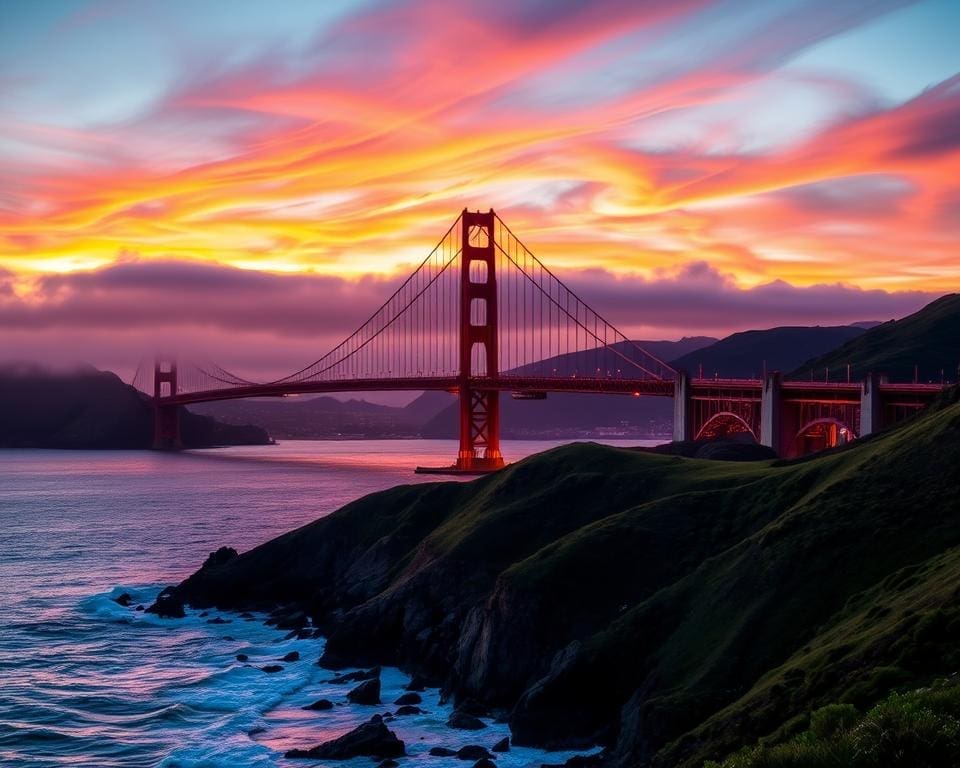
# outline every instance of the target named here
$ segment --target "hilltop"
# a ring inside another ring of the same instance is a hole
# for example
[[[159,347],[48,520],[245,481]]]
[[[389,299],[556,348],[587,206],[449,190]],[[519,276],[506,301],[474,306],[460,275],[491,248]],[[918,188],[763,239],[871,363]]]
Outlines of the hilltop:
[[[824,377],[828,369],[836,379],[846,374],[846,365],[851,365],[851,377],[857,381],[872,372],[885,374],[893,381],[913,381],[916,365],[918,381],[957,381],[960,376],[960,294],[948,294],[927,305],[915,313],[899,320],[893,320],[874,327],[832,351],[807,361],[790,375],[795,378]]]
[[[607,763],[614,766],[698,766],[766,735],[778,741],[805,727],[810,710],[841,700],[865,708],[900,686],[919,686],[960,669],[960,501],[960,396],[955,389],[935,407],[897,428],[839,450],[794,461],[772,460],[740,463],[698,460],[584,444],[556,448],[473,482],[403,486],[369,496],[240,556],[224,550],[173,591],[167,601],[228,608],[303,609],[328,636],[325,665],[394,663],[433,679],[459,700],[470,698],[507,710],[516,743],[582,747],[597,742],[607,745]]]
[[[88,367],[67,371],[53,372],[34,365],[8,365],[0,369],[0,448],[138,449],[150,448],[153,437],[153,412],[148,399],[114,374]],[[209,417],[197,415],[183,408],[181,414],[181,433],[185,447],[204,447],[235,444],[265,444],[270,442],[269,435],[259,427],[228,425]]]
[[[733,334],[707,347],[686,354],[672,361],[673,367],[696,376],[702,367],[704,377],[737,378],[761,378],[764,371],[789,371],[797,367],[801,362],[823,354],[863,334],[865,329],[855,326],[817,326],[811,327],[785,326],[762,330],[751,330]]]

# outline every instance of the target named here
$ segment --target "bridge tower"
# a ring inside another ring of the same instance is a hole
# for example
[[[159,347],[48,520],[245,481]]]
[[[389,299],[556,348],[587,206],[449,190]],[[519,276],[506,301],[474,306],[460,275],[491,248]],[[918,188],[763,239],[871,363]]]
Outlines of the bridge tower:
[[[495,379],[498,375],[498,315],[496,269],[495,216],[492,209],[485,213],[465,211],[462,215],[460,297],[459,397],[460,433],[456,470],[466,472],[485,472],[505,466],[499,445],[500,425],[499,390],[483,389],[482,379]]]
[[[161,397],[174,397],[177,393],[177,365],[174,360],[157,358],[155,362],[154,373],[154,434],[153,449],[158,450],[178,450],[182,447],[180,430],[179,407],[175,404],[162,404]],[[166,393],[164,389],[165,383],[167,387]]]

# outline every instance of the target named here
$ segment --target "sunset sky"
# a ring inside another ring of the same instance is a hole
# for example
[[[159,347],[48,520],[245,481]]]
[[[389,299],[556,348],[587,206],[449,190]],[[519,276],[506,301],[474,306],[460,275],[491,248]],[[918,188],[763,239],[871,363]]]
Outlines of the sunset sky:
[[[86,361],[125,373],[156,346],[202,352],[252,376],[283,373],[313,359],[359,324],[427,253],[462,208],[494,208],[535,253],[603,314],[634,338],[674,338],[785,324],[835,324],[903,316],[942,293],[960,290],[960,1],[716,0],[305,1],[169,0],[162,2],[0,0],[0,358]]]

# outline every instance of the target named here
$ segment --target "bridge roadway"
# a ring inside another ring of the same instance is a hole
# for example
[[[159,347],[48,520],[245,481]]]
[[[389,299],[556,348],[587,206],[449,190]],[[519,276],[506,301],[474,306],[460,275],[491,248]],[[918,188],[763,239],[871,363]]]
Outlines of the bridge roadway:
[[[256,384],[193,392],[181,392],[156,398],[157,404],[167,406],[256,397],[280,397],[289,395],[371,391],[446,391],[457,393],[464,382],[458,377],[415,377],[391,379],[358,379],[323,381],[287,382],[276,384]],[[633,380],[629,379],[576,377],[559,378],[502,376],[497,378],[475,377],[465,380],[469,389],[504,392],[552,392],[597,393],[672,397],[674,393],[674,382],[670,380]]]
[[[371,391],[446,391],[457,393],[463,381],[458,377],[441,377],[333,380],[329,381],[285,382],[277,384],[259,384],[193,392],[179,392],[173,396],[160,396],[156,402],[165,405],[186,405],[203,402],[262,397],[280,397],[289,395]],[[618,378],[564,377],[524,377],[503,376],[495,378],[475,377],[466,380],[471,389],[498,391],[595,393],[674,397],[676,386],[673,380],[638,380]],[[859,382],[785,381],[778,385],[794,401],[800,400],[860,403],[863,385]],[[746,398],[759,401],[763,390],[763,379],[690,378],[689,385],[693,399],[716,399],[718,391],[729,392],[727,399]],[[926,398],[941,392],[945,385],[926,383],[897,383],[881,382],[878,389],[885,395],[919,396]]]
[[[339,379],[323,381],[290,381],[194,391],[180,391],[155,398],[159,416],[166,413],[167,425],[158,420],[158,434],[165,431],[177,442],[176,407],[205,402],[245,398],[369,391],[415,391],[553,393],[584,393],[674,397],[674,440],[707,439],[748,432],[756,441],[773,448],[780,456],[796,456],[866,435],[897,422],[926,405],[944,388],[942,384],[916,383],[891,383],[871,374],[864,382],[786,381],[776,372],[765,379],[691,378],[680,372],[675,379],[636,379],[596,376],[543,377],[514,375],[459,377],[455,376]]]
[[[900,421],[931,402],[944,388],[944,384],[922,383],[891,383],[872,373],[862,382],[844,382],[783,380],[779,373],[772,373],[765,379],[691,379],[679,372],[676,380],[674,418],[674,440],[707,439],[743,432],[751,434],[758,442],[773,448],[782,456],[797,456],[870,434]]]

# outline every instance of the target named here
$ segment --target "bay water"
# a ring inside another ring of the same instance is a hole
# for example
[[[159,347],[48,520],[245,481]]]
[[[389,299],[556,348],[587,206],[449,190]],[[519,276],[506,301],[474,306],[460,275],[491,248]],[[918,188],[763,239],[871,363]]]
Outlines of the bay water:
[[[285,749],[307,748],[345,733],[377,713],[389,712],[409,679],[397,669],[383,669],[382,708],[345,703],[348,687],[328,683],[333,674],[317,665],[323,639],[284,639],[286,633],[228,612],[189,612],[184,620],[160,619],[135,608],[152,602],[159,590],[192,574],[212,550],[224,545],[243,551],[324,515],[365,494],[396,485],[451,479],[412,474],[415,465],[448,465],[457,450],[454,441],[290,441],[277,445],[178,452],[11,450],[0,452],[0,766],[183,766],[312,766],[319,761],[284,759]],[[438,690],[422,694],[425,714],[398,718],[388,724],[408,746],[400,765],[462,768],[461,760],[427,756],[431,746],[457,748],[471,742],[490,747],[509,732],[506,725],[491,721],[478,733],[446,728],[451,706],[440,703]],[[562,762],[572,755],[517,747],[497,758],[499,768],[516,768]],[[512,461],[560,444],[546,441],[505,441],[504,452]],[[302,708],[320,697],[336,702],[335,709],[321,713]],[[346,761],[345,768],[375,765],[368,757]],[[296,650],[301,660],[287,664],[276,660]],[[128,608],[114,600],[126,591],[134,601]],[[259,667],[280,663],[281,672],[266,674]],[[610,444],[637,445],[638,441],[609,440]],[[247,654],[249,663],[237,662],[237,654]]]

